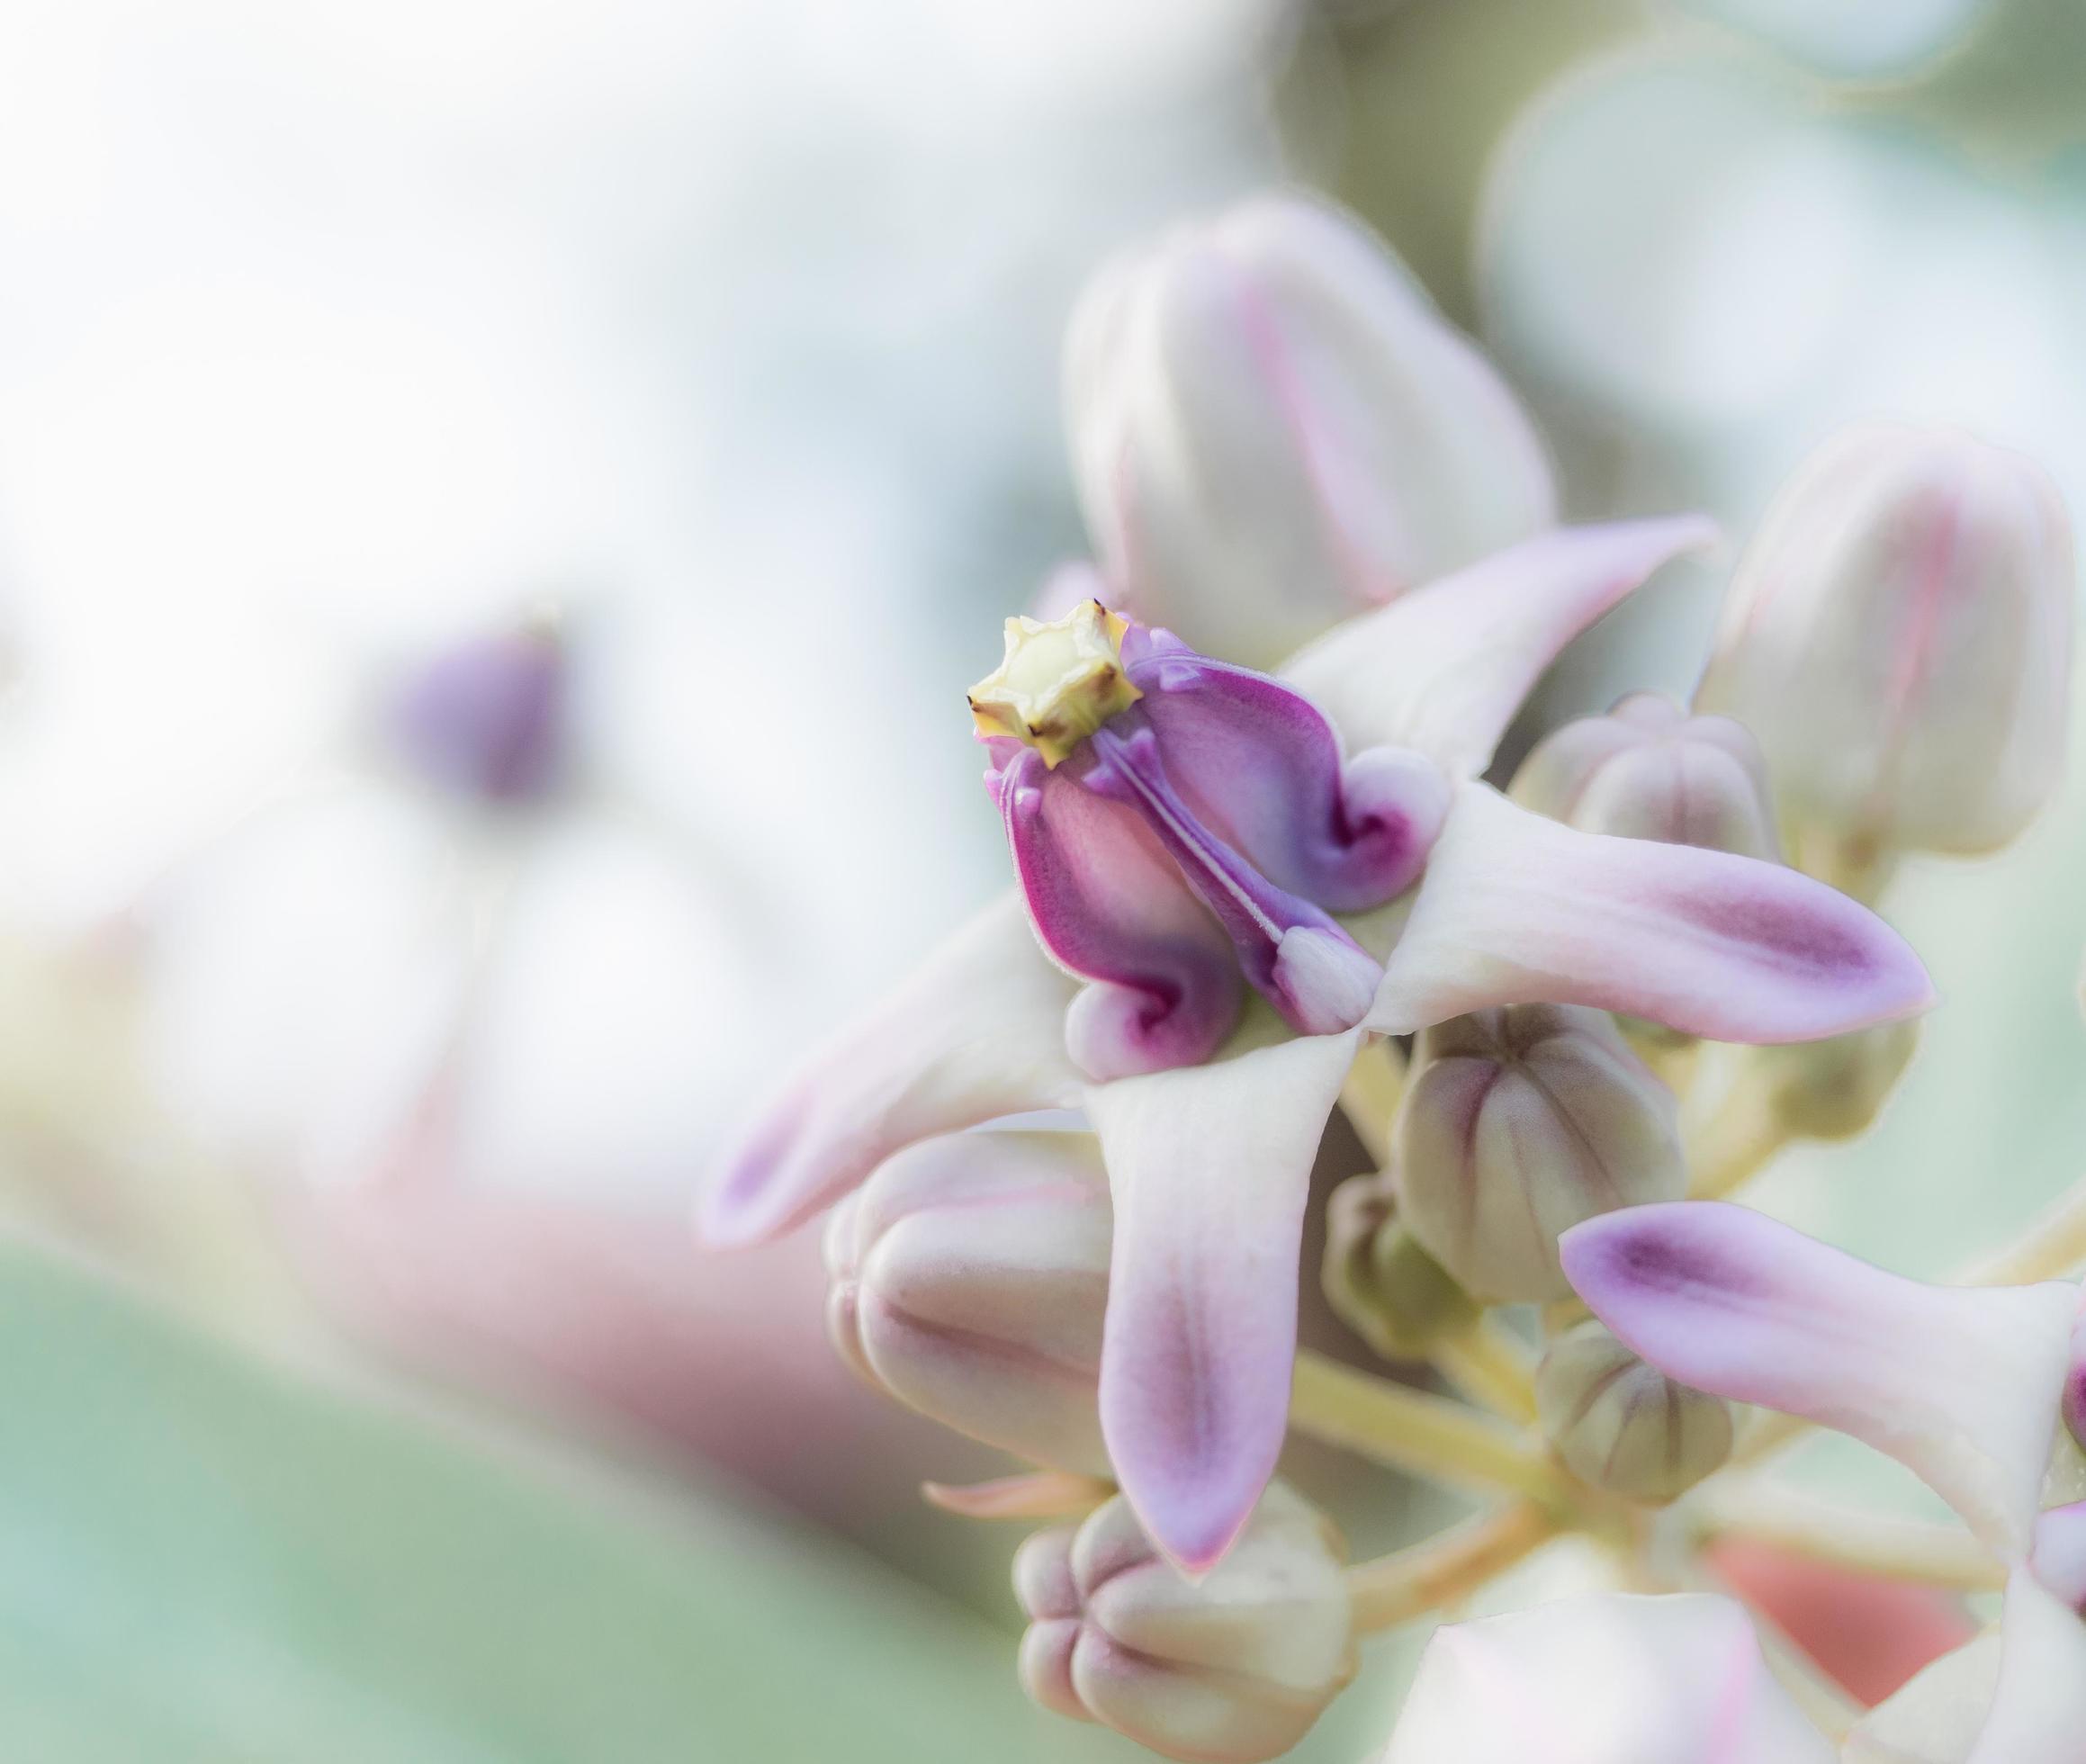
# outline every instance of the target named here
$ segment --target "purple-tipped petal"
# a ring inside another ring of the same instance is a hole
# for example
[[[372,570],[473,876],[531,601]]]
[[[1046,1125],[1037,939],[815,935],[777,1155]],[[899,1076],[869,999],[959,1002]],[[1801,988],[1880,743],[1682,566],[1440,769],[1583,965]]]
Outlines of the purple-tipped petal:
[[[1144,658],[1128,667],[1130,680],[1146,691],[1138,712],[1160,738],[1168,775],[1200,817],[1279,886],[1336,913],[1372,909],[1400,893],[1416,878],[1449,805],[1448,781],[1423,754],[1395,750],[1371,751],[1346,763],[1333,727],[1309,700],[1271,678],[1166,646],[1163,635]]]
[[[1580,1004],[1639,1015],[1692,1034],[1726,1041],[1767,1043],[1815,1040],[1915,1013],[1933,1003],[1931,982],[1911,949],[1874,914],[1828,886],[1783,867],[1708,850],[1585,833],[1525,812],[1481,784],[1461,787],[1368,1020],[1370,1029],[1400,1034],[1477,1009],[1510,1002]]]
[[[1551,529],[1336,628],[1291,658],[1279,671],[1323,709],[1353,751],[1382,745],[1416,748],[1457,776],[1480,774],[1523,698],[1564,646],[1674,558],[1713,543],[1718,530],[1707,518],[1689,516]]]
[[[2086,1623],[2026,1569],[2017,1570],[2009,1580],[2003,1621],[1999,1680],[1989,1714],[1965,1764],[2076,1764],[2086,1752]]]
[[[1147,1534],[1186,1571],[1202,1573],[1219,1561],[1249,1516],[1273,1469],[1284,1436],[1294,1351],[1299,1241],[1310,1170],[1322,1130],[1359,1042],[1358,1033],[1288,1040],[1207,1065],[1125,1080],[1090,1090],[1086,1104],[1104,1147],[1117,1219],[1100,1391],[1103,1434],[1120,1481]]]
[[[1701,1390],[1781,1410],[1839,1429],[1902,1462],[1956,1508],[1996,1552],[2015,1562],[2026,1558],[2058,1421],[2075,1292],[2065,1283],[1980,1289],[1943,1289],[1886,1273],[1749,1209],[1718,1202],[1672,1202],[1608,1214],[1572,1228],[1560,1243],[1564,1271],[1581,1298],[1626,1346],[1672,1378]]]
[[[1089,1076],[1106,1079],[1200,1062],[1219,1046],[1236,1021],[1243,991],[1236,958],[1225,928],[1190,888],[1174,860],[1135,809],[1083,786],[1083,765],[1048,769],[1036,752],[1021,748],[1008,757],[994,779],[1016,870],[1036,932],[1049,953],[1074,973],[1100,984],[1082,994],[1067,1030],[1073,1058]]]
[[[697,1226],[704,1240],[716,1248],[752,1244],[785,1233],[861,1182],[885,1158],[910,1144],[997,1117],[1075,1102],[1081,1083],[1065,1051],[1065,1014],[1074,987],[1039,950],[1019,896],[1010,896],[983,912],[945,942],[908,980],[815,1056],[727,1153],[700,1205]]]

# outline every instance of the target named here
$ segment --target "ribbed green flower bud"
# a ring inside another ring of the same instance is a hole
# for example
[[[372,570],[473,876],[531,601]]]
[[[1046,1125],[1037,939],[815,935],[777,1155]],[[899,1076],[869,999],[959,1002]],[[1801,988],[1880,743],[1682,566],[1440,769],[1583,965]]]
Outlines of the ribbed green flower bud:
[[[1030,1697],[1056,1714],[1106,1724],[1154,1751],[1205,1764],[1253,1764],[1281,1755],[1298,1742],[1356,1670],[1344,1544],[1334,1526],[1284,1483],[1270,1484],[1242,1535],[1219,1565],[1199,1581],[1187,1580],[1158,1553],[1119,1495],[1078,1525],[1039,1534],[1024,1544],[1014,1561],[1015,1590],[1032,1622],[1021,1649],[1021,1678]]]
[[[1327,1205],[1327,1239],[1322,1274],[1324,1291],[1335,1312],[1380,1355],[1391,1359],[1422,1359],[1435,1341],[1473,1325],[1480,1314],[1479,1306],[1397,1216],[1394,1177],[1386,1172],[1353,1177],[1334,1190]]]
[[[1495,1008],[1451,1020],[1425,1030],[1416,1043],[1413,1073],[1394,1130],[1399,1216],[1417,1239],[1468,1292],[1486,1300],[1545,1302],[1571,1296],[1558,1262],[1557,1239],[1570,1226],[1620,1207],[1679,1197],[1686,1182],[1673,1096],[1628,1047],[1607,1013],[1580,1007],[1544,1004]]]
[[[1562,1462],[1581,1481],[1634,1500],[1663,1503],[1677,1497],[1728,1461],[1735,1434],[1731,1406],[1723,1400],[1677,1383],[1639,1358],[1597,1321],[1580,1324],[1552,1342],[1537,1372],[1535,1391],[1542,1427]]]
[[[1846,1138],[1869,1127],[1902,1074],[1918,1042],[1918,1024],[1903,1021],[1825,1040],[1751,1050],[1756,1080],[1767,1087],[1780,1120],[1791,1133],[1823,1139]]]

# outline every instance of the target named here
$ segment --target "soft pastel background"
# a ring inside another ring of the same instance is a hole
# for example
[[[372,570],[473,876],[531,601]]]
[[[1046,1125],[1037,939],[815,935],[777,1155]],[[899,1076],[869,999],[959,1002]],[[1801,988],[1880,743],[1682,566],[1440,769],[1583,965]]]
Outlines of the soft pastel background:
[[[219,1760],[1093,1760],[1131,1749],[1030,1712],[1012,1682],[1012,1534],[928,1514],[917,1480],[990,1473],[993,1459],[859,1390],[824,1348],[814,1243],[706,1262],[683,1223],[707,1144],[743,1092],[892,976],[1002,875],[957,692],[995,655],[997,622],[1080,537],[1057,426],[1056,337],[1082,274],[1113,245],[1278,177],[1317,183],[1368,213],[1540,413],[1578,516],[1707,506],[1743,531],[1777,477],[1836,421],[1865,414],[1951,418],[2035,450],[2086,508],[2086,20],[2070,0],[4,0],[0,29],[0,1755],[26,1764]],[[2086,1039],[2073,992],[2086,927],[2086,781],[1995,863],[1917,866],[1890,901],[1945,993],[1903,1094],[1861,1146],[1785,1158],[1759,1198],[1872,1255],[1929,1274],[1998,1240],[2086,1163]],[[405,777],[373,734],[382,694],[430,645],[545,605],[561,610],[580,682],[566,789],[536,813],[490,824]],[[1545,716],[1692,679],[1727,559],[1662,585],[1560,667]],[[1368,1549],[1413,1523],[1412,1491],[1319,1454],[1297,1468]],[[1345,1698],[1298,1756],[1357,1760],[1386,1726],[1395,1669]]]

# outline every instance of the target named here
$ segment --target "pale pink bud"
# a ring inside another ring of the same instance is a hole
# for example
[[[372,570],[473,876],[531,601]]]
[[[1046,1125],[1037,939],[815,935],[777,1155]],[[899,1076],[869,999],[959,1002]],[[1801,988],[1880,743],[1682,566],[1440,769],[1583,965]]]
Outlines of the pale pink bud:
[[[1698,706],[1738,717],[1763,743],[1783,812],[1857,846],[1965,852],[1992,850],[2017,835],[2052,793],[2064,755],[2075,585],[2071,526],[2058,490],[2030,459],[1954,431],[1876,424],[1845,432],[1813,455],[1783,490],[1738,568]]]
[[[1106,1176],[1092,1136],[1078,1133],[1002,1131],[963,1134],[926,1141],[892,1158],[833,1213],[827,1230],[828,1322],[836,1347],[866,1378],[897,1400],[970,1436],[1059,1469],[1107,1474],[1097,1410],[1097,1385],[1112,1227]]]
[[[1075,477],[1095,547],[1125,608],[1223,658],[1264,666],[1339,620],[1542,530],[1554,520],[1554,488],[1546,454],[1520,404],[1479,353],[1443,320],[1405,267],[1354,218],[1317,200],[1265,195],[1116,260],[1089,285],[1072,320],[1065,361],[1067,418]]]
[[[1638,693],[1622,699],[1608,715],[1569,723],[1551,734],[1530,753],[1515,778],[1510,795],[1520,805],[1587,832],[1706,848],[1772,860],[1779,858],[1764,756],[1748,730],[1725,716],[1695,716],[1657,693]]]
[[[1344,1543],[1328,1521],[1283,1483],[1271,1483],[1235,1546],[1218,1567],[1199,1580],[1188,1580],[1159,1554],[1120,1496],[1080,1524],[1036,1534],[1023,1545],[1013,1564],[1016,1592],[1032,1622],[1021,1648],[1021,1678],[1030,1697],[1059,1714],[1102,1723],[1154,1751],[1205,1764],[1244,1764],[1275,1758],[1296,1744],[1355,1671]]]
[[[1570,1005],[1516,1005],[1481,1011],[1428,1028],[1416,1042],[1414,1073],[1394,1129],[1400,1216],[1423,1244],[1468,1291],[1488,1300],[1541,1302],[1568,1297],[1572,1291],[1559,1264],[1558,1238],[1574,1224],[1618,1208],[1679,1196],[1686,1183],[1674,1097],[1628,1047],[1606,1012]]]

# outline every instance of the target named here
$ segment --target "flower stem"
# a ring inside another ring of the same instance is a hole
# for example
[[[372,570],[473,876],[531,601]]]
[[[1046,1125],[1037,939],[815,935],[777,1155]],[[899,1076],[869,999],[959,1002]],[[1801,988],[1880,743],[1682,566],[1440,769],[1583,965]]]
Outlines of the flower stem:
[[[1428,1347],[1429,1359],[1464,1396],[1519,1426],[1532,1426],[1536,1418],[1532,1357],[1524,1344],[1493,1316],[1482,1316],[1469,1328],[1440,1338]]]
[[[2016,1241],[1974,1268],[1965,1278],[1965,1283],[1992,1285],[2029,1283],[2073,1274],[2086,1259],[2086,1181],[2082,1181],[2062,1196]]]
[[[1452,1486],[1513,1492],[1557,1510],[1569,1510],[1572,1487],[1543,1451],[1500,1423],[1453,1400],[1361,1372],[1306,1351],[1297,1356],[1289,1424],[1299,1432],[1384,1464]]]
[[[1690,1176],[1688,1198],[1704,1200],[1723,1198],[1746,1182],[1790,1141],[1791,1136],[1771,1093],[1757,1080],[1743,1060],[1744,1050],[1732,1050],[1740,1063],[1723,1068],[1721,1090],[1710,1106],[1691,1108],[1684,1123],[1684,1146]]]
[[[1340,1099],[1342,1110],[1377,1169],[1384,1169],[1389,1163],[1391,1127],[1403,1094],[1407,1070],[1406,1058],[1397,1042],[1379,1038],[1362,1046],[1344,1083]]]
[[[1433,1611],[1457,1605],[1488,1580],[1515,1565],[1560,1532],[1556,1517],[1537,1504],[1523,1500],[1487,1513],[1441,1534],[1351,1570],[1348,1575],[1355,1630],[1365,1634],[1388,1630]]]
[[[1704,1490],[1700,1503],[1688,1516],[1700,1540],[1727,1537],[1769,1544],[1806,1559],[1876,1576],[1965,1592],[1998,1590],[2005,1585],[2005,1569],[1971,1534],[1956,1527],[1884,1517],[1794,1494],[1747,1480]]]

